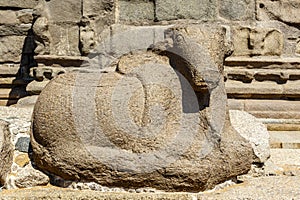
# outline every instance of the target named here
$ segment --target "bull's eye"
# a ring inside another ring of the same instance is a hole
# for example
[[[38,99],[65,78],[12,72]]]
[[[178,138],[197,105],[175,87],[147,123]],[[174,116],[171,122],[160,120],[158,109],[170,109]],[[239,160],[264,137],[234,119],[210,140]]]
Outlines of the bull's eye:
[[[176,42],[181,43],[184,41],[184,37],[180,34],[176,36]]]

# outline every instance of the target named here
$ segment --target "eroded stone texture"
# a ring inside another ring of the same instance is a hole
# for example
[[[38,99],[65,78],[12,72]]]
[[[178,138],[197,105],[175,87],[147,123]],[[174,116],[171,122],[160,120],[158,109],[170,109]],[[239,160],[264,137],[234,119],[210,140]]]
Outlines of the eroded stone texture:
[[[17,104],[16,104],[12,106],[20,108],[29,107],[34,107],[35,104],[37,100],[38,96],[39,95],[35,95],[31,96],[25,97],[19,100],[18,100]]]
[[[8,123],[4,121],[0,120],[0,161],[1,159],[0,166],[0,184],[3,185],[5,184],[8,173],[10,173],[11,167],[13,160],[13,146],[11,142],[11,137],[8,126]]]
[[[0,25],[0,36],[23,36],[27,34],[31,27],[31,24],[3,24],[5,25]]]
[[[296,47],[296,52],[295,50],[296,54],[300,54],[300,41],[298,41]]]
[[[0,62],[20,62],[21,58],[22,51],[23,45],[25,38],[25,36],[7,36],[5,37],[0,37]]]
[[[29,44],[28,46],[28,40],[24,38],[30,35],[29,31],[31,27],[33,19],[32,12],[33,14],[33,9],[20,9],[12,10],[6,9],[8,10],[0,10],[0,50],[0,56],[1,54],[0,62],[4,63],[9,62],[17,63],[22,62],[26,59],[21,60],[21,53],[28,53]],[[26,41],[27,44],[25,45]]]
[[[49,31],[49,25],[47,17],[42,16],[38,18],[37,18],[34,23],[32,27],[34,33],[36,46],[35,51],[36,54],[40,54],[42,55],[46,54],[50,54],[50,45],[51,35]]]
[[[103,69],[105,67],[118,60],[119,57],[128,53],[128,52],[135,51],[144,50],[148,48],[152,45],[158,42],[164,41],[164,31],[170,26],[139,26],[139,27],[124,25],[113,25],[102,32],[100,36],[101,40],[97,41],[97,45],[90,53],[91,60],[87,60],[88,63],[87,68],[92,68],[95,70]],[[85,64],[81,65],[85,67]]]
[[[30,35],[29,31],[33,20],[32,12],[33,14],[33,9],[23,9],[17,10],[10,9],[12,10],[6,9],[8,10],[0,10],[0,51],[1,59],[0,57],[0,62],[4,63],[9,62],[17,63],[22,62],[22,67],[28,60],[25,55],[29,53],[28,50],[31,46],[28,43],[30,39]],[[23,54],[22,61],[21,59],[22,53]]]
[[[75,25],[64,24],[64,25],[49,24],[47,19],[41,16],[35,23],[33,27],[36,39],[37,47],[35,50],[35,52],[41,55],[46,55],[48,54],[62,56],[75,56],[80,55],[79,48],[78,49],[79,43],[79,27]]]
[[[18,154],[16,157],[15,155],[14,162],[14,163],[18,165],[20,167],[25,167],[28,163],[29,165],[30,160],[28,154],[29,153],[22,153]]]
[[[37,46],[35,50],[36,54],[44,55],[48,55],[73,56],[80,55],[79,48],[79,29],[78,24],[81,19],[81,1],[72,1],[70,0],[61,2],[56,0],[52,1],[48,1],[42,0],[35,9],[35,13],[36,19],[33,25],[33,29]]]
[[[300,30],[296,27],[298,26],[289,26],[288,24],[273,20],[271,21],[257,21],[257,28],[270,29],[274,29],[278,30],[282,33],[284,38],[283,51],[283,57],[294,57],[295,59],[295,52],[297,48],[296,46],[298,41],[299,41]]]
[[[48,83],[50,80],[57,76],[66,72],[66,69],[61,67],[55,67],[37,66],[39,67],[34,67],[30,69],[30,76],[35,79],[26,86],[26,91],[27,91],[29,95],[36,95],[40,94],[40,93]]]
[[[40,66],[38,67],[34,67],[30,69],[30,75],[32,78],[33,76],[35,80],[41,81],[46,80],[50,80],[55,77],[61,74],[66,73],[66,69],[65,69],[61,67],[54,67]]]
[[[28,137],[22,137],[18,138],[18,139],[15,145],[15,149],[21,152],[29,153],[28,152],[30,144],[30,138]]]
[[[271,0],[261,0],[257,1],[257,11],[258,15],[257,15],[259,20],[278,20],[283,22],[295,24],[299,24],[300,22],[300,2],[297,0],[275,0],[277,1]]]
[[[154,21],[154,10],[155,12],[154,5],[154,1],[144,0],[138,0],[132,1],[124,0],[120,0],[119,3],[119,20],[122,21],[136,22],[149,21]]]
[[[102,1],[94,0],[88,1],[83,1],[83,14],[82,25],[80,28],[80,50],[83,55],[88,55],[99,43],[103,38],[100,36],[103,30],[116,21],[115,16],[115,4],[113,0],[100,0]]]
[[[26,92],[30,95],[37,95],[41,93],[41,92],[49,82],[49,80],[41,81],[37,81],[35,80],[33,81],[26,86]]]
[[[149,51],[137,51],[120,55],[117,62],[112,63],[111,67],[116,67],[115,71],[104,71],[100,73],[74,73],[64,74],[53,79],[42,92],[36,105],[33,117],[32,144],[34,161],[41,170],[49,172],[68,180],[95,181],[102,185],[129,188],[150,187],[170,191],[198,191],[211,188],[216,184],[240,174],[246,173],[250,168],[252,161],[252,151],[249,143],[244,140],[230,125],[221,65],[225,50],[221,39],[225,34],[225,30],[216,26],[209,26],[203,25],[190,27],[175,27],[166,31],[167,42],[162,41],[158,44],[151,45]]]
[[[79,27],[75,25],[56,25],[53,24],[49,25],[49,32],[51,36],[50,51],[51,54],[54,55],[64,56],[66,55],[71,56],[75,56],[80,55],[79,48],[78,49],[79,43]]]
[[[223,18],[236,21],[239,20],[254,20],[255,14],[255,1],[253,0],[219,0],[219,7],[220,5],[219,12],[220,16]]]
[[[156,2],[155,0],[156,10],[156,19],[160,21],[165,20],[187,19],[207,20],[211,20],[216,18],[217,12],[217,0],[201,0],[203,1],[196,0],[192,0],[188,1],[184,0],[157,0]]]
[[[234,49],[233,56],[281,56],[283,49],[283,36],[281,32],[275,29],[252,28],[244,27],[235,27],[233,35],[233,41]]]
[[[7,7],[24,8],[33,8],[38,4],[39,0],[12,0],[14,1],[10,0],[1,0],[0,5],[2,7]]]
[[[37,6],[35,8],[35,15],[40,16],[46,16],[50,22],[55,24],[60,23],[70,23],[75,24],[79,22],[81,18],[81,1],[79,0],[64,0],[66,1],[54,0],[49,1],[47,0],[41,0]]]
[[[32,15],[33,11],[32,9],[23,9],[18,11],[8,10],[0,10],[1,19],[0,20],[0,24],[2,25],[7,24],[5,25],[14,24],[28,24],[32,23],[33,17]]]
[[[287,83],[288,80],[299,80],[300,78],[300,72],[299,70],[295,70],[287,69],[283,71],[282,69],[277,69],[275,68],[276,64],[273,69],[252,69],[249,67],[251,69],[239,68],[227,68],[225,71],[227,78],[233,80],[237,80],[246,83],[250,83],[253,81],[272,81],[276,82],[280,84]]]
[[[254,154],[254,158],[253,161],[257,163],[265,163],[268,159],[270,156],[270,143],[269,145],[270,136],[267,129],[265,125],[258,121],[255,117],[248,113],[243,111],[234,110],[230,110],[230,120],[235,130],[243,137],[250,142],[253,149]]]
[[[17,176],[13,179],[14,181],[15,186],[18,188],[26,188],[38,186],[44,186],[48,184],[49,182],[49,177],[43,173],[38,170],[34,169],[31,164],[29,164],[22,168],[17,172]]]
[[[15,12],[13,11],[1,10],[0,13],[1,17],[0,22],[0,24],[13,24],[18,22],[18,20]]]

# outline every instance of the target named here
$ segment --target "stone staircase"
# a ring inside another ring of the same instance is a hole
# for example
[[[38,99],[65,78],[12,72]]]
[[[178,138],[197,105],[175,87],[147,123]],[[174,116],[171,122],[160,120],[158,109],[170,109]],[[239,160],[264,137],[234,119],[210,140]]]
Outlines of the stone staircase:
[[[270,131],[271,141],[271,148],[276,148],[293,149],[300,149],[300,131]]]
[[[0,106],[8,106],[16,103],[20,98],[24,97],[28,94],[27,93],[25,88],[27,83],[23,80],[21,79],[17,79],[17,74],[19,69],[19,65],[17,64],[1,64],[0,67]]]
[[[270,134],[270,140],[271,148],[296,149],[300,149],[300,101],[284,100],[277,100],[255,99],[229,99],[229,109],[236,110],[243,110],[253,115],[259,119],[259,121],[266,125],[268,130]]]
[[[270,134],[272,148],[299,149],[300,147],[300,72],[299,68],[300,64],[300,59],[296,58],[291,59],[271,58],[264,57],[258,58],[233,58],[235,57],[226,59],[225,73],[227,78],[226,83],[227,94],[229,99],[229,108],[232,109],[243,110],[253,115],[266,125]]]

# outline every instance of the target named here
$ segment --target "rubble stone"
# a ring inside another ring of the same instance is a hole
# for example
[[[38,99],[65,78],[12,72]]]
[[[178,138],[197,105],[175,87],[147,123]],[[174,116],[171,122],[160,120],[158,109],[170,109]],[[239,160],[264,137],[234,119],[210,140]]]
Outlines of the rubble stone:
[[[22,137],[18,138],[18,139],[15,145],[15,149],[21,152],[29,153],[28,152],[29,148],[30,138],[28,137]]]
[[[31,164],[29,164],[19,170],[16,177],[14,179],[14,183],[17,188],[26,188],[38,186],[44,186],[48,184],[49,182],[49,177],[43,173],[33,168]]]
[[[5,184],[8,173],[10,173],[11,167],[13,160],[13,146],[11,142],[11,138],[10,133],[8,127],[8,123],[2,120],[0,120],[0,156],[1,160],[0,165],[0,184],[3,185]]]
[[[230,120],[233,126],[238,133],[243,137],[250,142],[253,149],[254,154],[254,158],[253,161],[257,163],[265,163],[268,159],[270,156],[270,136],[266,127],[253,116],[247,113],[247,112],[235,110],[230,110]]]
[[[19,167],[23,167],[27,165],[28,163],[29,165],[30,160],[28,154],[26,153],[22,153],[20,154],[14,158],[14,163],[16,163]]]

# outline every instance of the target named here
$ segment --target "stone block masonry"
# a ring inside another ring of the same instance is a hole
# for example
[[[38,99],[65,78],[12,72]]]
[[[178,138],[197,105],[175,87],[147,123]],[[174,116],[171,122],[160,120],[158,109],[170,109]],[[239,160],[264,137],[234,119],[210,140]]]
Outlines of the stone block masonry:
[[[6,9],[6,8],[10,9],[27,8],[33,8],[38,4],[39,0],[13,0],[15,1],[7,0],[2,0],[0,3],[0,7],[2,7],[2,9]]]
[[[47,59],[40,59],[39,63],[41,67],[68,67],[71,59],[72,66],[80,66],[80,62],[94,50],[107,36],[113,24],[149,25],[174,24],[183,21],[194,23],[217,21],[227,27],[227,34],[228,44],[232,46],[232,54],[226,61],[225,68],[232,73],[228,76],[228,80],[240,81],[245,74],[253,73],[243,65],[235,65],[249,59],[250,66],[255,67],[258,71],[255,79],[266,85],[265,81],[273,81],[283,83],[281,75],[277,77],[278,70],[274,71],[275,67],[285,70],[296,69],[289,76],[287,90],[280,95],[266,92],[265,98],[269,98],[297,99],[297,89],[293,89],[293,82],[298,80],[297,67],[294,61],[287,61],[291,58],[297,59],[300,51],[299,32],[297,28],[298,18],[298,3],[293,1],[274,1],[232,0],[221,1],[195,0],[186,1],[180,0],[172,1],[150,0],[121,0],[117,1],[109,0],[94,1],[90,0],[69,0],[62,3],[56,0],[46,1],[28,0],[24,1],[1,1],[0,8],[1,19],[0,24],[1,45],[0,50],[0,63],[5,64],[13,63],[17,65],[21,62],[23,45],[29,29],[33,31],[36,45],[34,53],[37,58],[48,55]],[[230,98],[240,98],[243,94],[228,93]],[[257,66],[263,66],[268,69],[268,74]],[[285,64],[273,65],[270,60],[274,62],[278,61]],[[243,81],[241,88],[247,88]],[[275,88],[280,88],[281,86],[275,84]],[[69,67],[66,71],[73,71]],[[256,94],[250,98],[257,98]],[[0,99],[4,102],[9,99]],[[10,89],[16,86],[10,85]],[[76,59],[82,55],[83,58]],[[252,87],[257,88],[254,83]]]
[[[225,80],[224,84],[229,102],[229,107],[249,112],[267,125],[268,129],[276,132],[276,138],[282,138],[278,135],[287,131],[295,132],[300,130],[299,126],[300,112],[298,108],[300,100],[299,82],[300,78],[300,2],[294,0],[117,0],[0,0],[0,105],[11,105],[27,101],[23,97],[40,94],[49,82],[54,79],[52,86],[59,81],[62,74],[73,72],[91,74],[101,71],[108,80],[101,87],[110,87],[119,76],[125,76],[138,63],[148,63],[152,58],[156,63],[165,62],[171,56],[169,66],[185,66],[183,61],[172,54],[178,54],[169,48],[187,38],[193,40],[193,44],[201,44],[211,54],[212,60]],[[38,136],[35,140],[36,160],[46,160],[39,167],[46,171],[52,167],[58,170],[64,178],[90,177],[91,167],[85,172],[67,169],[62,171],[59,166],[51,166],[63,162],[52,155],[45,154],[47,158],[39,158],[46,151],[43,146],[52,146]],[[13,157],[15,167],[11,174],[12,187],[23,186],[22,182],[30,176],[37,177],[35,172],[28,165],[27,152],[18,152]],[[205,83],[215,79],[218,73],[207,73],[205,81],[191,65],[178,70],[190,80],[198,96],[205,95],[208,87]],[[129,112],[118,112],[125,119],[124,115],[134,116],[133,122],[146,123],[146,119],[139,115],[144,110],[134,104],[145,105],[140,92],[136,92],[130,100],[137,103],[129,103]],[[177,177],[172,168],[167,172],[160,172],[153,175],[153,182],[157,181],[160,186],[168,188],[161,180]],[[172,97],[166,90],[159,89],[167,97],[161,99],[159,94],[149,91],[150,97],[159,102]],[[199,53],[191,59],[195,65],[200,59],[203,65],[208,64],[206,57]],[[172,27],[183,27],[180,31],[188,36],[176,35],[176,38],[170,38]],[[190,48],[179,48],[180,52],[189,55],[196,52],[196,45]],[[143,85],[139,85],[131,75],[127,75],[131,86],[139,86],[137,91],[143,91]],[[207,28],[213,30],[217,27],[222,28],[222,39],[217,35],[208,33]],[[62,156],[73,157],[62,148],[54,147],[49,152],[62,150]],[[209,104],[219,103],[220,99],[213,101],[201,101],[204,110]],[[41,183],[26,182],[30,184],[46,184],[49,180],[40,173]],[[58,87],[62,97],[69,91],[62,89],[70,79]],[[68,98],[58,98],[57,102],[63,105],[70,103]],[[123,146],[117,136],[113,142],[130,149],[130,141]],[[182,159],[177,165],[188,166],[190,159]],[[218,181],[213,179],[200,189],[208,188]],[[19,142],[18,146],[19,150],[26,151],[27,147]],[[98,86],[88,80],[94,80],[86,78],[84,84]],[[146,151],[150,149],[141,149],[138,144],[133,151]],[[203,183],[208,180],[195,179],[191,176],[193,181]],[[230,170],[224,167],[224,178],[228,175]],[[109,96],[109,90],[102,89],[105,97]],[[49,109],[45,113],[56,109],[56,105],[51,107],[48,103]],[[12,175],[21,168],[21,176]],[[144,146],[160,144],[159,138],[156,144],[149,142]],[[110,111],[100,106],[98,114],[102,116],[100,110]],[[173,129],[169,127],[166,138],[171,134]],[[176,180],[170,188],[176,191]],[[123,105],[116,100],[117,105],[116,109]],[[114,174],[125,177],[124,172]],[[116,183],[115,178],[106,185]],[[171,74],[161,72],[166,78]],[[218,124],[208,124],[214,129]],[[67,125],[58,130],[66,131]],[[106,121],[108,125],[115,116]],[[112,133],[112,138],[117,135],[117,131]],[[8,174],[3,165],[3,174]],[[145,51],[150,51],[154,54],[148,55]],[[200,129],[209,125],[203,123]],[[28,134],[22,141],[28,141]],[[49,157],[54,163],[47,163]],[[164,108],[169,109],[168,104],[164,104]],[[15,138],[14,146],[20,137]],[[188,178],[191,172],[185,172]],[[161,179],[155,179],[158,173]],[[231,155],[224,155],[225,160]],[[158,118],[164,116],[157,113]],[[143,56],[138,56],[141,50]],[[199,141],[204,138],[199,135]],[[128,183],[133,179],[127,178]],[[63,117],[66,112],[58,116]],[[190,154],[185,158],[191,158]],[[121,88],[125,85],[120,83]],[[98,164],[93,163],[92,167]],[[108,174],[113,176],[113,172]]]
[[[158,0],[156,1],[155,2],[155,12],[156,20],[160,21],[167,20],[187,19],[204,20],[212,20],[217,18],[217,0],[201,0],[203,1],[195,0],[188,1],[180,0],[165,0],[167,1],[162,0]]]

